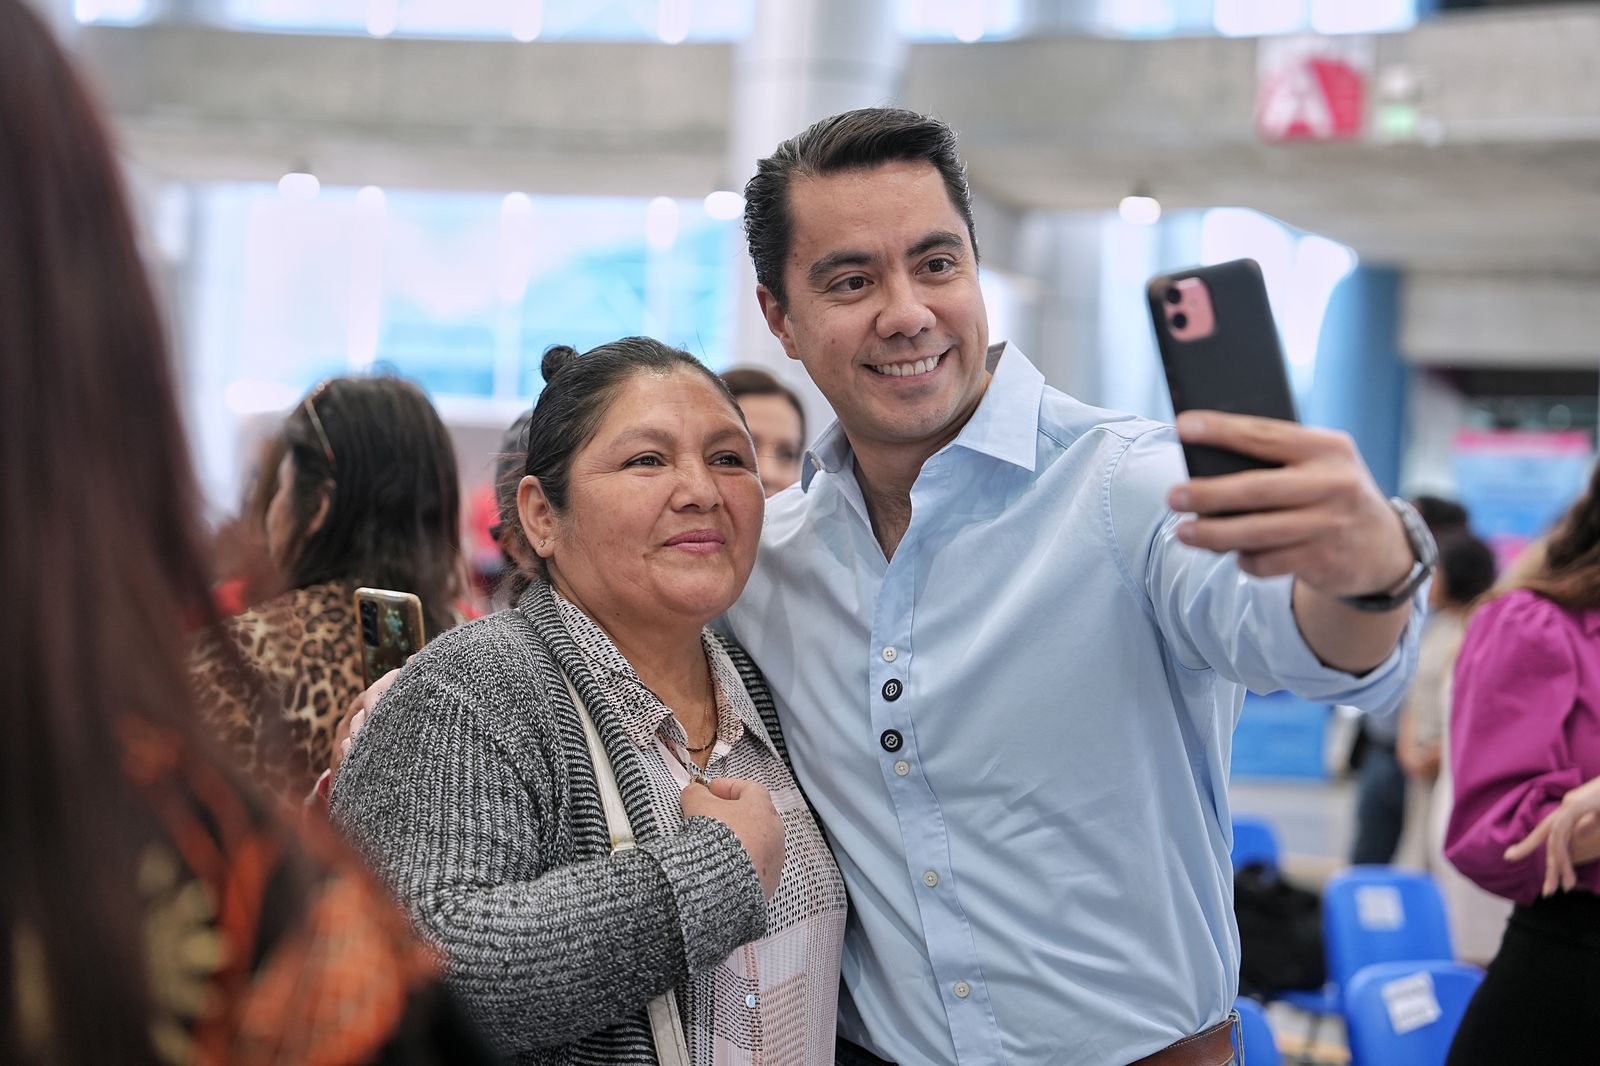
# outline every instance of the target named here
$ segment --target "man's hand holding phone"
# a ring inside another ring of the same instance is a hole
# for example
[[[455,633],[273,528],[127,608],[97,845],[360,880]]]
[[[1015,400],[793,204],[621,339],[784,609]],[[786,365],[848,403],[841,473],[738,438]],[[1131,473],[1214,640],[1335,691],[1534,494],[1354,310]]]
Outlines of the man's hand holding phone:
[[[1308,645],[1325,665],[1358,675],[1373,669],[1388,657],[1409,620],[1411,592],[1426,578],[1433,561],[1432,541],[1414,514],[1403,515],[1379,489],[1349,435],[1298,424],[1260,265],[1242,260],[1154,277],[1147,287],[1147,298],[1191,479],[1169,492],[1170,507],[1196,516],[1178,525],[1181,542],[1218,552],[1236,552],[1241,570],[1256,577],[1294,576],[1292,602],[1295,621]]]
[[[1178,415],[1178,433],[1186,443],[1202,443],[1283,465],[1186,481],[1169,492],[1168,506],[1195,516],[1180,523],[1176,535],[1185,543],[1217,552],[1237,552],[1242,571],[1260,577],[1294,575],[1292,602],[1295,621],[1309,647],[1325,665],[1359,676],[1384,663],[1403,633],[1411,613],[1408,599],[1402,598],[1398,608],[1374,614],[1351,605],[1350,598],[1386,593],[1405,582],[1419,560],[1399,514],[1378,488],[1354,444],[1346,434],[1274,419],[1197,410]]]
[[[1187,411],[1177,417],[1178,436],[1187,444],[1209,445],[1281,465],[1277,467],[1188,480],[1169,492],[1168,503],[1174,510],[1196,515],[1180,524],[1177,533],[1182,542],[1217,552],[1237,552],[1241,569],[1259,578],[1292,574],[1304,585],[1334,598],[1379,594],[1403,582],[1416,560],[1399,516],[1376,484],[1349,435],[1275,419],[1210,411]]]

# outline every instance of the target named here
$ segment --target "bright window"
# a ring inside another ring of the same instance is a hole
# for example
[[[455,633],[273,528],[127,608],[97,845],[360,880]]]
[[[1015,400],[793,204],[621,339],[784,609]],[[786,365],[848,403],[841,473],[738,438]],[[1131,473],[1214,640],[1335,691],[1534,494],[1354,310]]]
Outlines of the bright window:
[[[271,184],[218,184],[197,189],[192,285],[183,302],[193,317],[187,335],[186,373],[208,485],[229,486],[238,422],[289,407],[310,385],[327,376],[385,366],[415,380],[439,401],[497,409],[525,407],[543,384],[537,367],[545,347],[561,342],[583,350],[628,335],[649,335],[685,348],[718,368],[731,360],[736,256],[742,255],[737,221],[709,217],[701,200],[586,198],[328,187],[288,194]]]

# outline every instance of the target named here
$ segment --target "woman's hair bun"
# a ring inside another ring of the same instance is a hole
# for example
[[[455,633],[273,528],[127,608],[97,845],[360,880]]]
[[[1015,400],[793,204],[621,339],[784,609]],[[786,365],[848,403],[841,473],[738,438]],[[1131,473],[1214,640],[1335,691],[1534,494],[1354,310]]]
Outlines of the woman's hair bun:
[[[546,383],[550,383],[558,372],[579,358],[580,354],[576,349],[570,346],[557,344],[551,346],[545,350],[541,363],[541,374]]]

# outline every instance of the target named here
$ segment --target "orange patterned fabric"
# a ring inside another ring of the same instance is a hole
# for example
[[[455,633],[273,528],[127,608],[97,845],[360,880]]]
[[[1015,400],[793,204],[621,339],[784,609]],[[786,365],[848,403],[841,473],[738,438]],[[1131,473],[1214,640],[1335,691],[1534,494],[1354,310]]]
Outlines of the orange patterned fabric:
[[[147,893],[147,927],[157,1047],[169,1063],[333,1066],[370,1060],[394,1037],[411,997],[432,983],[440,969],[436,956],[414,938],[402,914],[326,826],[311,824],[296,832],[288,812],[277,818],[253,805],[216,769],[188,756],[175,739],[134,721],[124,728],[127,773],[151,806],[159,831],[140,879]]]

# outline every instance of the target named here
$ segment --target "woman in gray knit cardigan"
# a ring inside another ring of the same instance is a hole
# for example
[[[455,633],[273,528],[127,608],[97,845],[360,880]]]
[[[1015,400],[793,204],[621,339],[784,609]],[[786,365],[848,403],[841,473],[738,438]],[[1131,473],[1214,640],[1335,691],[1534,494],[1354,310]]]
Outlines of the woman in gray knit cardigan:
[[[503,526],[528,538],[513,555],[528,562],[517,606],[438,636],[399,673],[353,744],[332,796],[332,813],[407,905],[420,931],[443,951],[454,990],[493,1041],[523,1063],[655,1063],[657,1056],[647,1003],[673,989],[691,1063],[831,1064],[845,901],[842,880],[792,776],[765,683],[742,651],[705,628],[741,593],[754,562],[765,504],[750,438],[738,407],[717,378],[690,355],[646,338],[628,338],[579,356],[568,347],[545,354],[545,387],[530,421],[524,475]],[[614,771],[639,846],[614,853],[574,691],[581,697]]]

